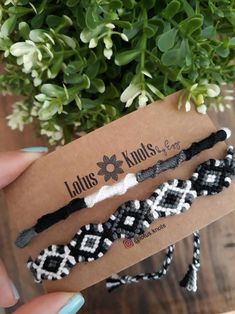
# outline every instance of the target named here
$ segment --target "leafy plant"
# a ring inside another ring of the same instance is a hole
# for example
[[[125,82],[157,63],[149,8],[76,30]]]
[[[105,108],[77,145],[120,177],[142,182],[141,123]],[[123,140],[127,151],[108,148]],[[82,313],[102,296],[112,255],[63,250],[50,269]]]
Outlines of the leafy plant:
[[[224,97],[220,95],[220,89],[218,85],[233,82],[235,77],[234,57],[235,53],[235,2],[227,0],[170,0],[159,1],[153,0],[45,0],[41,1],[15,0],[7,0],[0,5],[0,48],[5,66],[4,72],[0,77],[0,90],[5,93],[11,93],[24,96],[22,101],[15,102],[12,114],[8,117],[10,127],[22,130],[24,125],[31,122],[35,118],[39,127],[40,133],[48,136],[50,143],[69,141],[75,133],[83,131],[88,132],[146,104],[183,88],[184,92],[179,100],[179,106],[185,105],[187,112],[193,103],[199,112],[204,113],[210,106],[216,106],[222,111],[228,100],[233,100],[232,90],[227,91],[228,95]],[[209,100],[213,97],[214,101]]]

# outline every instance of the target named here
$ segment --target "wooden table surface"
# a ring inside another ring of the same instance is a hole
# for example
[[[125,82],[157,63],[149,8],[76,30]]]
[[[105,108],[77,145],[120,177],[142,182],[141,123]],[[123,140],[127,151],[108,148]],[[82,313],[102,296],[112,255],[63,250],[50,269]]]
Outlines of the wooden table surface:
[[[96,314],[165,314],[204,313],[209,314],[222,313],[235,310],[235,210],[234,212],[207,227],[201,231],[201,258],[202,266],[199,274],[198,289],[196,294],[188,293],[178,286],[178,282],[182,277],[191,259],[192,238],[186,239],[177,244],[174,261],[169,273],[161,282],[143,282],[139,284],[124,287],[110,294],[105,290],[104,281],[86,290],[83,294],[87,303],[79,313]],[[30,276],[23,278],[13,251],[11,232],[8,223],[8,216],[3,196],[0,194],[0,208],[1,212],[0,227],[0,257],[4,260],[13,281],[16,285],[20,293],[21,299],[18,306],[42,292],[39,286],[33,283]],[[36,136],[32,127],[26,127],[25,132],[12,131],[7,127],[5,117],[10,111],[10,106],[14,99],[8,96],[0,96],[0,151],[19,149],[25,147],[44,145],[46,142]],[[233,132],[231,143],[235,146],[235,111],[234,107],[224,113],[210,113],[217,126],[228,126]],[[123,272],[133,274],[143,271],[153,271],[157,269],[163,255],[160,253]],[[6,310],[5,313],[12,313],[15,308]]]

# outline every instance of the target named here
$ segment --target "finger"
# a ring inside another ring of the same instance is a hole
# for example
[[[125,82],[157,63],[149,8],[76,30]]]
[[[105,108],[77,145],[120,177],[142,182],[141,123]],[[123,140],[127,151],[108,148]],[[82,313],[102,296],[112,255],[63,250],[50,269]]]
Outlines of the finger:
[[[31,147],[31,151],[20,151],[4,152],[0,153],[0,189],[2,188],[11,182],[18,176],[34,161],[38,158],[42,156],[43,152],[46,152],[46,148],[41,148],[33,148],[33,153]],[[19,296],[17,291],[14,285],[11,281],[8,276],[5,267],[0,259],[0,307],[9,307],[17,303]]]
[[[30,302],[24,305],[14,312],[14,314],[27,314],[31,313],[36,314],[40,314],[44,313],[51,314],[76,314],[84,304],[84,299],[80,293],[73,294],[73,293],[58,292],[56,293],[51,293],[34,299]]]
[[[34,148],[34,152],[29,151],[21,151],[1,152],[0,155],[0,189],[4,187],[16,179],[30,164],[43,155],[43,153],[47,151],[47,148],[41,147],[37,148]]]
[[[16,304],[19,299],[19,295],[15,287],[11,281],[8,276],[5,268],[1,260],[0,261],[0,308],[4,308],[12,306]]]

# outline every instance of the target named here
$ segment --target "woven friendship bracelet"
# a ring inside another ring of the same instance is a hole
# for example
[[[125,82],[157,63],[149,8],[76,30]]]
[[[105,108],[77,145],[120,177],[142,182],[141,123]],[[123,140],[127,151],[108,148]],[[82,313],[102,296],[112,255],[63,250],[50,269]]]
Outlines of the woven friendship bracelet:
[[[20,248],[24,247],[29,243],[31,239],[58,222],[68,217],[73,213],[83,208],[91,208],[96,204],[104,200],[112,197],[116,195],[126,194],[127,190],[148,179],[153,178],[164,171],[175,168],[185,161],[189,160],[194,156],[207,149],[211,148],[217,143],[226,140],[231,134],[230,129],[224,128],[212,134],[199,142],[194,143],[187,149],[183,150],[175,156],[163,161],[159,161],[150,168],[137,172],[136,174],[132,173],[127,174],[124,179],[117,183],[110,186],[104,186],[96,192],[84,198],[78,198],[74,199],[68,204],[54,212],[45,215],[38,219],[37,223],[29,229],[27,229],[20,233],[15,242],[16,246]]]
[[[149,198],[143,201],[134,200],[127,202],[120,206],[117,210],[106,222],[97,224],[89,224],[82,227],[67,245],[52,245],[42,251],[34,262],[30,257],[27,265],[33,274],[37,282],[44,280],[58,280],[68,275],[73,267],[78,263],[83,262],[91,262],[103,256],[111,246],[114,241],[120,238],[132,238],[143,233],[150,225],[154,221],[162,217],[171,216],[180,214],[189,209],[194,199],[199,196],[212,195],[221,192],[224,187],[228,187],[235,172],[235,165],[234,148],[230,146],[224,159],[220,160],[211,159],[199,165],[189,180],[170,180],[162,184],[153,192]]]
[[[143,273],[133,276],[128,275],[120,276],[116,274],[112,276],[106,280],[106,287],[110,293],[111,292],[122,286],[142,282],[140,281],[158,280],[164,277],[167,273],[172,262],[173,258],[173,254],[175,249],[175,245],[170,245],[167,249],[163,263],[159,271],[150,273]],[[189,265],[189,269],[184,277],[180,282],[180,285],[190,291],[196,292],[197,288],[197,273],[200,267],[200,244],[199,231],[193,232],[193,257],[192,264]]]
[[[165,276],[167,273],[171,264],[173,258],[173,254],[175,249],[175,245],[170,245],[167,249],[163,263],[159,271],[150,273],[143,273],[133,276],[127,275],[123,276],[119,276],[116,274],[112,276],[106,280],[106,287],[108,290],[110,292],[120,287],[121,286],[141,282],[141,281],[158,280]]]

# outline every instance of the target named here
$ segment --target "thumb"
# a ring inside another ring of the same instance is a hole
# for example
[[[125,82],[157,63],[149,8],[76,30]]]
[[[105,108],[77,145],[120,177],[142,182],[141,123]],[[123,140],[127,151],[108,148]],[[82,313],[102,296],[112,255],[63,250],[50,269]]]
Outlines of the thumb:
[[[13,181],[33,162],[40,157],[46,152],[49,150],[45,147],[32,147],[34,148],[23,149],[25,150],[17,151],[1,152],[0,155],[0,189],[11,183]]]
[[[14,312],[14,314],[27,314],[31,313],[36,314],[40,314],[44,313],[51,314],[76,314],[83,305],[84,303],[84,299],[80,293],[75,293],[77,294],[62,292],[58,292],[56,293],[52,293],[45,295],[39,297],[34,299],[28,303],[24,305]]]

